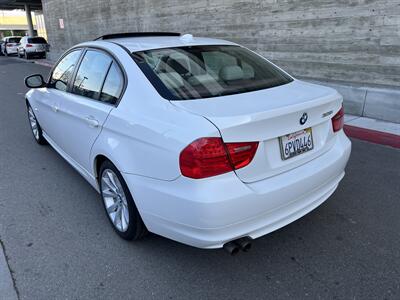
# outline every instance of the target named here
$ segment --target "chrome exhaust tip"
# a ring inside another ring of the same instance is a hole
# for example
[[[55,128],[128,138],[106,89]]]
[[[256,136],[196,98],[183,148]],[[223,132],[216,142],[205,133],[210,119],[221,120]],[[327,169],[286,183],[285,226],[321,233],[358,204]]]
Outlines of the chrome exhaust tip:
[[[242,251],[247,252],[251,249],[252,245],[252,240],[254,240],[250,237],[246,236],[247,237],[243,237],[234,241],[234,243],[238,245],[238,246]]]
[[[231,256],[234,256],[239,253],[240,248],[235,242],[231,241],[231,242],[226,243],[223,245],[223,249],[228,252]]]

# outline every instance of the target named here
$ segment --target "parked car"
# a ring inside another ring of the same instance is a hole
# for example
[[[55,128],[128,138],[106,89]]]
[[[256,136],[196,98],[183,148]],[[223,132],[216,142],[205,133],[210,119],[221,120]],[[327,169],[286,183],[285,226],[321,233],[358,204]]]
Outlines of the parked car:
[[[14,36],[10,37],[6,37],[3,39],[3,43],[1,46],[1,50],[2,54],[6,56],[19,53],[18,52],[18,47],[21,37]]]
[[[249,248],[252,240],[286,225],[305,215],[320,205],[334,192],[344,175],[352,145],[343,130],[344,115],[341,95],[335,90],[296,79],[263,57],[235,43],[222,40],[167,33],[108,34],[98,40],[82,43],[69,49],[54,66],[46,82],[40,74],[27,77],[24,83],[32,89],[26,94],[26,104],[33,136],[39,144],[49,144],[79,172],[101,195],[107,216],[116,232],[124,239],[138,239],[149,231],[186,244],[202,248],[224,248],[233,254]]]
[[[25,36],[20,40],[20,44],[18,48],[18,57],[25,57],[25,59],[28,59],[34,56],[36,56],[42,58],[46,58],[46,53],[49,49],[49,45],[44,37],[33,37]]]

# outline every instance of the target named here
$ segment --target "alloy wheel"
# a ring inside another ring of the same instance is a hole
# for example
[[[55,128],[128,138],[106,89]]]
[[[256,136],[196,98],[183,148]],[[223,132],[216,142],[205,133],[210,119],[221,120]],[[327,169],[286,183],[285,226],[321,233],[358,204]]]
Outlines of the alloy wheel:
[[[127,199],[120,181],[115,173],[110,169],[105,169],[102,174],[101,181],[101,186],[102,196],[108,216],[117,230],[121,232],[125,232],[129,226],[129,211],[128,206]]]
[[[28,112],[28,113],[30,124],[32,131],[33,134],[36,140],[39,140],[40,136],[39,137],[39,132],[38,123],[36,118],[31,107],[29,105]]]

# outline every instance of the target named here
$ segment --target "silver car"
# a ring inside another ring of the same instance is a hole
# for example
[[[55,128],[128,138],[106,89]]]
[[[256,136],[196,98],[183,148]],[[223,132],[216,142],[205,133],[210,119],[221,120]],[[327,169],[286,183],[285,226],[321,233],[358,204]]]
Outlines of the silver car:
[[[11,36],[13,37],[7,37],[3,39],[3,43],[4,42],[1,46],[1,51],[3,55],[7,56],[13,54],[17,54],[18,52],[18,48],[21,38],[22,37]]]
[[[20,57],[24,57],[28,59],[34,56],[42,58],[46,58],[46,53],[49,49],[49,46],[45,38],[41,37],[36,37],[24,36],[20,41],[20,43],[18,49],[18,56]]]

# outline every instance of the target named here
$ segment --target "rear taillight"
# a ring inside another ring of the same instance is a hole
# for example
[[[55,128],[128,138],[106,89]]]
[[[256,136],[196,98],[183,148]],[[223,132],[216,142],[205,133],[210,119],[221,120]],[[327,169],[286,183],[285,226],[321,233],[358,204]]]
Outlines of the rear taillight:
[[[226,143],[223,142],[221,138],[211,137],[209,138],[202,138],[193,142],[182,151],[179,159],[181,172],[184,176],[196,179],[204,178],[218,175],[242,168],[248,165],[252,160],[256,152],[258,146],[258,142]]]
[[[343,105],[340,110],[338,112],[332,119],[332,121],[333,131],[336,132],[342,129],[343,129],[344,123],[344,112]]]
[[[32,47],[34,46],[31,44],[26,44],[26,46],[27,48]]]
[[[255,154],[258,147],[258,142],[245,142],[241,143],[227,143],[225,144],[227,148],[229,157],[232,164],[235,170],[238,169],[242,168],[248,165],[252,160]]]
[[[12,47],[14,45],[10,44],[6,44],[6,47]]]

